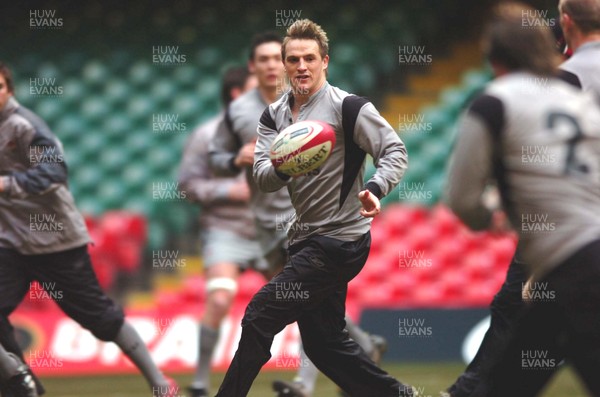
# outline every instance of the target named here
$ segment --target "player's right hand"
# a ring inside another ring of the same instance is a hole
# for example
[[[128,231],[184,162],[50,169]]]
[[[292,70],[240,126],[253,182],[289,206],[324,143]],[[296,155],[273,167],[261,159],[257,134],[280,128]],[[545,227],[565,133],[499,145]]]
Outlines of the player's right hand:
[[[249,142],[242,146],[234,160],[235,167],[242,168],[246,166],[252,166],[254,162],[254,152],[256,144],[256,140]]]

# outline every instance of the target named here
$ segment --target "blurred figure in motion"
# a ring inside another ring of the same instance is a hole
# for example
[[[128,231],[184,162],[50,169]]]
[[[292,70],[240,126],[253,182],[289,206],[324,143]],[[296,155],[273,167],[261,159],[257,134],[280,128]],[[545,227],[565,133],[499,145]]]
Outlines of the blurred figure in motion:
[[[254,216],[249,208],[250,192],[244,175],[240,174],[235,177],[216,177],[209,168],[208,148],[224,115],[223,111],[197,128],[187,141],[179,171],[179,186],[190,200],[201,205],[200,223],[202,231],[202,254],[206,283],[206,295],[205,310],[200,324],[198,362],[194,378],[189,389],[192,397],[208,396],[210,369],[213,352],[217,342],[221,323],[230,310],[236,293],[239,274],[244,269],[251,267],[263,272],[266,268],[255,236]],[[225,108],[235,99],[245,92],[256,87],[256,77],[248,71],[247,67],[235,67],[227,70],[223,76],[222,89],[222,100]]]
[[[600,98],[600,19],[600,0],[563,0],[559,3],[560,25],[555,25],[559,34],[560,43],[568,46],[569,59],[561,64],[558,76],[565,81],[586,91],[592,91]],[[480,381],[482,364],[500,353],[505,347],[514,323],[520,312],[526,306],[522,294],[522,288],[529,277],[527,266],[515,255],[510,265],[505,282],[491,303],[491,324],[475,357],[463,373],[448,390],[446,395],[453,397],[469,397]],[[544,382],[553,375],[554,371],[548,370],[539,373],[535,378],[530,378],[530,382]],[[556,346],[546,346],[559,362],[563,357]],[[501,224],[504,219],[503,215],[496,213],[496,219],[502,221],[494,226],[502,230],[507,226]]]
[[[67,183],[67,169],[60,141],[37,115],[20,105],[13,95],[14,89],[11,71],[0,61],[0,297],[0,344],[24,362],[22,351],[18,345],[8,318],[28,292],[33,281],[38,281],[49,295],[66,314],[99,339],[116,343],[142,373],[151,387],[153,396],[174,396],[178,390],[173,381],[165,377],[153,362],[145,345],[133,327],[125,320],[123,310],[103,292],[93,271],[87,246],[90,240],[84,220],[76,207]],[[37,382],[39,395],[44,393],[41,383]]]
[[[600,282],[600,141],[600,109],[592,93],[584,93],[556,77],[558,61],[552,36],[541,20],[533,27],[523,27],[523,11],[533,18],[534,10],[520,3],[506,3],[498,8],[486,36],[486,52],[497,77],[481,96],[474,100],[461,122],[459,135],[449,173],[447,196],[450,207],[472,229],[483,229],[492,223],[493,213],[482,204],[482,196],[489,181],[497,182],[504,209],[511,223],[519,233],[519,256],[527,265],[531,278],[521,292],[527,303],[512,321],[513,333],[501,349],[481,363],[480,379],[470,396],[536,396],[549,380],[563,356],[571,362],[593,395],[600,395],[600,381],[596,375],[600,364],[600,293],[597,287]]]

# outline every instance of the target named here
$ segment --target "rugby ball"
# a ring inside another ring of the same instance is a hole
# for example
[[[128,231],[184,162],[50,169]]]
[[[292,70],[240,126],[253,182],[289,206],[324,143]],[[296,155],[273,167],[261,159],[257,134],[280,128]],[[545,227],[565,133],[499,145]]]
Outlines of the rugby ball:
[[[282,130],[272,144],[270,152],[270,159],[277,171],[290,176],[300,176],[318,168],[325,162],[333,150],[335,143],[335,132],[332,126],[327,123],[319,121],[307,121],[309,120],[295,123]]]

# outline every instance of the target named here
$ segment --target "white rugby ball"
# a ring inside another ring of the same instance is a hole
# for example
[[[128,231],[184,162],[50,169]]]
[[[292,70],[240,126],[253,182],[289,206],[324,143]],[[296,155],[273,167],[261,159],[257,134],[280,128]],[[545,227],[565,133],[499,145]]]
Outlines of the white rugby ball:
[[[271,146],[270,154],[270,158],[277,171],[290,176],[298,176],[303,175],[319,167],[327,160],[333,149],[336,141],[335,132],[332,126],[325,122],[308,120],[295,123],[281,131]]]

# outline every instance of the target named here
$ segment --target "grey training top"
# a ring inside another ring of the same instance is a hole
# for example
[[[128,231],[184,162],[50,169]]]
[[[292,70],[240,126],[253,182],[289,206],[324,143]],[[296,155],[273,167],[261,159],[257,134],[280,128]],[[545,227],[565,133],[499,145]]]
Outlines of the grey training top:
[[[200,223],[203,229],[218,229],[230,231],[248,239],[255,239],[255,228],[254,217],[247,202],[229,200],[229,191],[242,183],[246,183],[244,175],[240,174],[235,177],[216,177],[209,167],[209,160],[208,156],[209,144],[214,137],[219,123],[223,120],[224,113],[220,113],[205,123],[196,128],[186,143],[182,160],[180,166],[178,178],[180,185],[180,189],[186,193],[186,198],[201,205]]]
[[[481,202],[482,193],[490,180],[495,178],[500,191],[504,208],[513,226],[519,233],[522,259],[531,266],[532,273],[538,279],[587,244],[600,238],[600,109],[591,93],[585,93],[560,80],[521,72],[499,77],[489,85],[483,94],[474,101],[460,122],[460,132],[452,159],[447,185],[446,198],[453,211],[472,229],[481,229],[489,226],[491,213]]]
[[[232,102],[227,109],[224,119],[220,122],[214,138],[209,145],[210,161],[215,174],[222,176],[235,176],[241,171],[232,163],[241,147],[257,138],[257,128],[260,117],[267,105],[256,88],[245,93]],[[247,166],[246,175],[251,192],[251,199],[250,206],[254,214],[257,223],[261,228],[276,231],[286,225],[293,216],[294,212],[289,196],[286,190],[270,193],[262,192],[257,186],[252,176],[252,168]]]
[[[28,255],[54,253],[86,245],[90,240],[84,220],[75,205],[74,200],[67,186],[67,168],[60,142],[43,120],[29,110],[19,105],[15,98],[11,98],[0,112],[0,174],[6,190],[0,194],[0,247],[15,250],[22,254]]]
[[[560,67],[563,70],[573,74],[579,79],[581,86],[584,91],[590,91],[595,92],[600,101],[600,41],[595,41],[593,42],[589,42],[579,47],[569,59],[563,63]]]
[[[265,191],[278,191],[287,185],[297,216],[288,233],[291,245],[315,235],[326,236],[346,241],[353,241],[369,231],[372,218],[365,218],[360,215],[361,204],[356,195],[365,187],[363,183],[366,153],[372,155],[377,170],[365,186],[378,197],[386,196],[399,182],[407,167],[407,153],[403,143],[388,122],[380,115],[372,104],[363,98],[355,96],[330,85],[326,82],[320,90],[311,96],[307,103],[301,106],[297,121],[317,120],[329,123],[335,131],[336,143],[331,155],[321,167],[309,175],[290,178],[276,172],[269,158],[271,144],[280,131],[292,124],[291,105],[294,99],[291,90],[266,109],[261,117],[258,130],[259,136],[255,153],[254,176],[259,187]]]

